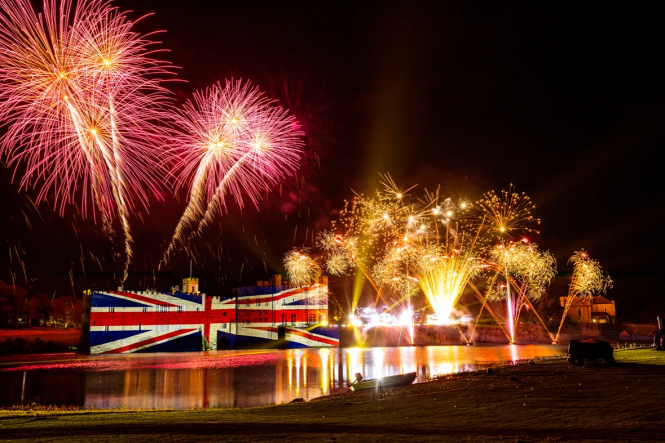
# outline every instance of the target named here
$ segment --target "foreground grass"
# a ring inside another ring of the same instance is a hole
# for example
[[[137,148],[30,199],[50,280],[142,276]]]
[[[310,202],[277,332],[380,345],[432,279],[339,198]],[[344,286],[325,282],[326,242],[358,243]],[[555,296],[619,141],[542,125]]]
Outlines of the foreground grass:
[[[85,411],[65,412],[0,411],[0,440],[135,441],[207,441],[211,440],[256,441],[417,441],[493,441],[497,440],[568,441],[660,441],[665,434],[665,415],[662,411],[662,394],[665,390],[665,353],[643,349],[614,352],[619,364],[586,368],[572,367],[562,360],[495,369],[493,374],[471,373],[456,375],[437,381],[388,391],[383,393],[345,394],[320,398],[309,402],[247,409],[215,409],[176,411]]]

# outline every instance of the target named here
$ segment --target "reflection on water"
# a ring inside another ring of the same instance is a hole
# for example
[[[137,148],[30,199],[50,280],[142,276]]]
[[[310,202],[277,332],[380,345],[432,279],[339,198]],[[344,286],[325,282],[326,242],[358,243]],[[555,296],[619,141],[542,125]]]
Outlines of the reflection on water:
[[[563,347],[544,345],[508,345],[504,346],[441,346],[385,348],[307,349],[276,351],[216,351],[200,353],[156,354],[133,354],[118,356],[37,355],[0,358],[0,406],[32,402],[44,404],[91,406],[98,408],[186,408],[239,406],[243,407],[284,403],[300,397],[307,399],[346,390],[346,382],[360,372],[366,379],[417,371],[419,382],[435,375],[472,370],[480,365],[563,353]]]

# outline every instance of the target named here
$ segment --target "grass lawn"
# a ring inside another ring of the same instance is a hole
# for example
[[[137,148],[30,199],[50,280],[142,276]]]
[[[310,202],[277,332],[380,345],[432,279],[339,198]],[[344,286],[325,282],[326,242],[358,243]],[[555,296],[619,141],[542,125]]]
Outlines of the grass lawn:
[[[665,407],[662,402],[665,389],[665,353],[646,349],[616,351],[617,366],[572,367],[562,360],[499,368],[492,373],[470,373],[455,375],[438,381],[375,393],[362,394],[354,393],[324,397],[307,402],[257,408],[162,411],[23,412],[0,411],[0,440],[52,441],[56,440],[79,441],[211,441],[352,441],[559,441],[663,441],[665,437]]]

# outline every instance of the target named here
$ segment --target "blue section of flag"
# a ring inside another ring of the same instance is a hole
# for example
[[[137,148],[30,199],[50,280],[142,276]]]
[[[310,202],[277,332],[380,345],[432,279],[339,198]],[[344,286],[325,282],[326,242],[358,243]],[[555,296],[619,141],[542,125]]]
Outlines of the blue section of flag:
[[[176,337],[168,340],[168,341],[150,346],[133,352],[140,353],[169,352],[178,352],[199,351],[203,351],[202,337],[202,333],[199,331],[180,337]]]
[[[309,348],[309,346],[304,344],[292,341],[286,341],[285,349],[294,349]]]
[[[135,301],[112,296],[107,294],[98,293],[94,292],[92,296],[91,307],[102,308],[107,307],[124,308],[138,307],[140,308],[147,307],[151,307],[151,305],[142,303]]]
[[[118,340],[128,338],[148,331],[144,330],[131,330],[113,331],[90,331],[90,346],[94,346],[103,344]]]
[[[312,329],[305,330],[310,333],[319,335],[333,339],[339,340],[339,328],[328,326],[318,326]]]
[[[198,304],[202,303],[202,297],[201,295],[193,294],[189,294],[180,292],[176,292],[174,293],[169,295],[176,298],[187,301],[193,302]]]
[[[282,300],[284,300],[283,306],[298,306],[309,305],[308,301],[309,301],[307,297],[302,298],[302,299],[291,302],[289,301],[289,297],[286,298]]]
[[[222,336],[233,336],[229,337],[233,340],[231,343],[233,349],[267,349],[274,348],[278,343],[278,341],[267,338],[244,335],[236,335],[225,333],[218,331],[218,344]]]

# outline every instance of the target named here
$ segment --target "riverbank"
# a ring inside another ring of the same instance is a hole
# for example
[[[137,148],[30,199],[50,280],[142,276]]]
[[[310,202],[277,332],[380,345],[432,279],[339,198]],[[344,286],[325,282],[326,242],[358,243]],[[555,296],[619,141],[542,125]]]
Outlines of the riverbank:
[[[58,343],[64,343],[70,345],[74,345],[78,343],[80,339],[81,330],[77,328],[36,327],[31,328],[15,329],[0,329],[0,340],[20,338],[27,340],[31,340],[38,338],[44,341],[52,341]]]
[[[656,441],[665,436],[665,416],[662,412],[662,393],[665,388],[665,354],[648,349],[615,351],[617,366],[572,367],[563,360],[543,361],[530,364],[494,368],[492,375],[485,372],[450,375],[435,381],[387,391],[381,395],[352,393],[324,397],[307,402],[245,409],[205,409],[178,411],[110,411],[60,412],[0,411],[0,433],[4,439],[86,441],[92,438],[119,441],[139,439],[143,441],[207,441],[213,438],[240,441],[299,441],[314,439],[326,441],[451,441],[521,439],[557,441]]]
[[[34,354],[47,353],[55,353],[72,352],[72,348],[76,347],[80,340],[80,329],[70,328],[35,327],[23,329],[0,329],[0,355]]]
[[[476,325],[466,324],[442,326],[436,325],[415,325],[413,332],[413,343],[417,346],[450,345],[464,345],[468,343],[483,344],[505,344],[509,341],[503,329],[497,323]],[[653,335],[658,326],[654,324],[638,324],[632,323],[604,324],[596,323],[584,324],[566,323],[560,334],[558,342],[562,345],[567,345],[571,339],[589,338],[609,341],[616,345],[653,342]],[[345,347],[364,346],[368,347],[407,346],[411,344],[411,338],[405,327],[386,327],[378,326],[362,332],[354,328],[340,328],[340,346]],[[515,333],[515,339],[518,344],[552,343],[555,330],[548,331],[539,323],[518,323]]]

